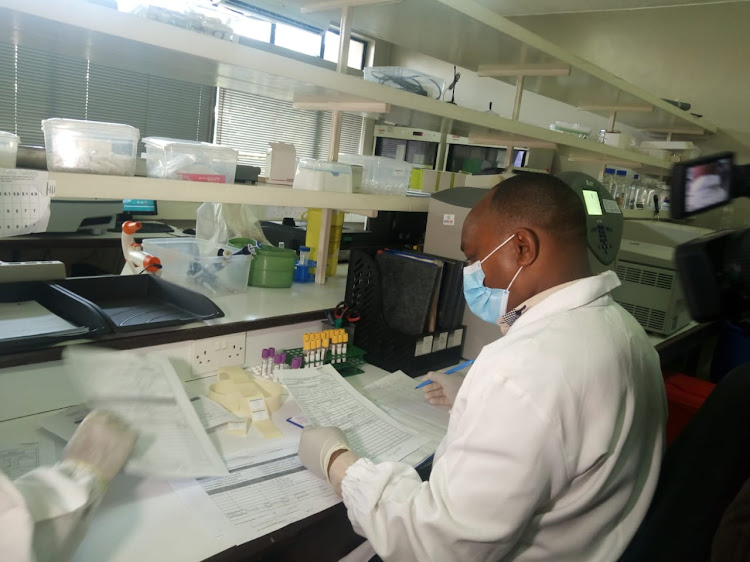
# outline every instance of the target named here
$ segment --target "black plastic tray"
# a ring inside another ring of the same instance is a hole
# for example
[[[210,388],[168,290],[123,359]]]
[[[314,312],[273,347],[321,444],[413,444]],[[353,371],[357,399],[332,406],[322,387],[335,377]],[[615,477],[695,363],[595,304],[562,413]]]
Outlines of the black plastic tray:
[[[190,323],[224,316],[223,311],[214,304],[210,299],[203,295],[151,275],[126,275],[71,278],[51,285],[56,290],[78,296],[91,302],[107,322],[113,331],[122,332],[139,330]]]
[[[29,349],[35,349],[74,339],[97,337],[112,330],[96,306],[75,294],[59,291],[44,282],[20,282],[0,285],[0,303],[15,302],[36,301],[51,312],[78,327],[88,327],[88,332],[77,334],[68,334],[50,333],[0,340],[0,353],[5,353],[23,351]]]

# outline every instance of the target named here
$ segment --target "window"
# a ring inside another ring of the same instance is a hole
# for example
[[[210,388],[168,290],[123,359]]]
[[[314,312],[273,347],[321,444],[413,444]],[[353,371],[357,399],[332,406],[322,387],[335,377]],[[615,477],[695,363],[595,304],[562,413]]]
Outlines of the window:
[[[293,109],[293,103],[237,91],[221,89],[219,95],[219,103],[216,142],[238,149],[240,163],[259,166],[265,174],[265,157],[269,142],[285,142],[294,143],[298,157],[327,159],[331,122],[331,116],[329,112]],[[362,122],[362,118],[356,115],[344,114],[340,147],[342,153],[358,153]]]
[[[337,31],[326,31],[291,20],[251,5],[243,0],[225,0],[224,5],[240,13],[240,17],[236,17],[231,24],[235,32],[241,36],[269,43],[311,56],[322,58],[331,62],[337,62],[340,36]],[[352,38],[350,42],[348,66],[360,70],[364,68],[365,56],[367,49],[367,42],[361,39]]]
[[[366,49],[366,42],[352,38],[350,42],[348,57],[348,67],[362,70],[364,66]],[[340,42],[340,34],[332,31],[327,31],[325,35],[324,44],[324,53],[323,58],[328,61],[336,63],[338,60],[338,53]]]
[[[8,44],[0,43],[0,94],[3,100],[0,106],[0,130],[12,131],[20,135],[22,144],[43,145],[44,141],[40,125],[43,119],[56,117],[125,123],[138,128],[142,138],[148,136],[163,136],[193,140],[210,140],[214,104],[215,88],[102,66],[84,59],[76,59]]]

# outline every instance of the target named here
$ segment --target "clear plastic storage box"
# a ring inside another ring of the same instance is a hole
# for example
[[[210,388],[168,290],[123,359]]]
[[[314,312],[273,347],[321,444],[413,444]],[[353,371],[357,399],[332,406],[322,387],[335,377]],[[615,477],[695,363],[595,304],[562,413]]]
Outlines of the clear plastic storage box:
[[[320,191],[353,192],[353,185],[352,167],[347,163],[331,162],[307,158],[300,158],[297,166],[293,188],[298,189]]]
[[[12,133],[0,131],[0,168],[15,168],[16,164],[17,152],[19,141],[19,137]]]
[[[435,99],[441,98],[446,86],[445,80],[418,71],[403,67],[393,66],[383,66],[381,67],[366,67],[363,71],[365,80],[382,84],[414,93]]]
[[[123,124],[57,118],[42,120],[42,129],[44,133],[47,165],[49,171],[77,172],[112,175],[131,176],[135,175],[137,144],[141,133],[134,127]]]
[[[236,252],[237,248],[193,238],[167,239],[156,238],[143,240],[143,251],[159,258],[162,264],[161,276],[166,280],[213,297],[246,291],[252,256],[246,255],[231,255],[227,257],[219,255],[220,251]]]
[[[383,157],[339,154],[339,162],[361,166],[363,170],[360,191],[366,193],[393,195],[405,195],[408,189],[413,166],[406,162]]]
[[[146,172],[148,177],[177,179],[218,183],[234,183],[238,155],[237,151],[231,148],[209,143],[194,141],[155,137],[147,137],[143,139],[146,149]]]

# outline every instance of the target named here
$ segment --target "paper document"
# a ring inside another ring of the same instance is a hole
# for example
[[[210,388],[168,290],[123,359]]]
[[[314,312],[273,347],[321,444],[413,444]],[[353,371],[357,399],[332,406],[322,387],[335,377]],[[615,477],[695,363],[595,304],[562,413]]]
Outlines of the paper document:
[[[13,480],[34,469],[40,465],[38,443],[33,442],[31,443],[24,443],[8,446],[4,446],[0,448],[0,469],[9,479]]]
[[[53,313],[36,301],[13,302],[0,303],[0,340],[6,340],[31,336],[49,334],[70,335],[87,333],[90,328],[76,326]]]
[[[140,433],[133,453],[124,470],[129,473],[167,478],[175,478],[224,475],[228,473],[223,462],[202,426],[174,369],[167,358],[162,355],[111,351],[93,351],[76,347],[68,347],[64,356],[67,370],[71,378],[79,387],[88,407],[107,409],[119,415]]]
[[[54,194],[54,182],[49,180],[49,174],[45,171],[14,169],[0,169],[0,237],[23,235],[46,231],[50,216],[50,199]]]
[[[204,396],[197,396],[190,399],[193,406],[204,429],[208,430],[231,422],[240,422],[240,418],[236,417],[219,404]]]
[[[440,441],[447,431],[450,416],[448,407],[432,405],[425,400],[423,390],[414,388],[418,382],[401,371],[397,371],[363,387],[362,393],[381,409],[398,421],[418,433],[429,436],[432,440]]]
[[[297,444],[259,451],[255,450],[243,456],[231,458],[228,462],[230,475],[222,478],[200,479],[199,483],[214,506],[218,508],[233,528],[236,542],[240,544],[257,538],[333,506],[341,501],[326,482],[314,475],[302,465],[297,455]],[[211,510],[201,505],[201,499],[178,490],[181,496],[193,508],[211,517]]]
[[[353,451],[376,462],[391,461],[400,461],[423,445],[429,440],[405,428],[387,415],[363,396],[355,389],[330,366],[316,369],[282,370],[280,375],[281,381],[285,384],[303,412],[315,426],[337,426],[344,432]]]

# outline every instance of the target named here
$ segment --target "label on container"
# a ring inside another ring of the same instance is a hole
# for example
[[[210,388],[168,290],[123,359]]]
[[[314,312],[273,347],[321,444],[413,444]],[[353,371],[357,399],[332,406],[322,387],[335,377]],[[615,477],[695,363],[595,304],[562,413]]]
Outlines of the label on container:
[[[208,174],[186,173],[178,173],[181,179],[188,181],[193,181],[215,183],[226,183],[226,176],[222,174]]]
[[[453,214],[444,214],[443,217],[443,225],[446,226],[454,226],[455,224],[455,215]]]
[[[463,329],[457,329],[450,334],[448,342],[448,348],[460,346],[463,340]]]
[[[604,210],[608,213],[612,213],[621,214],[621,211],[616,201],[609,199],[602,199]]]
[[[432,350],[434,352],[440,351],[446,349],[448,341],[448,332],[442,332],[435,338],[433,343]]]
[[[415,348],[414,356],[426,355],[432,352],[433,337],[432,335],[428,335],[417,341]]]

